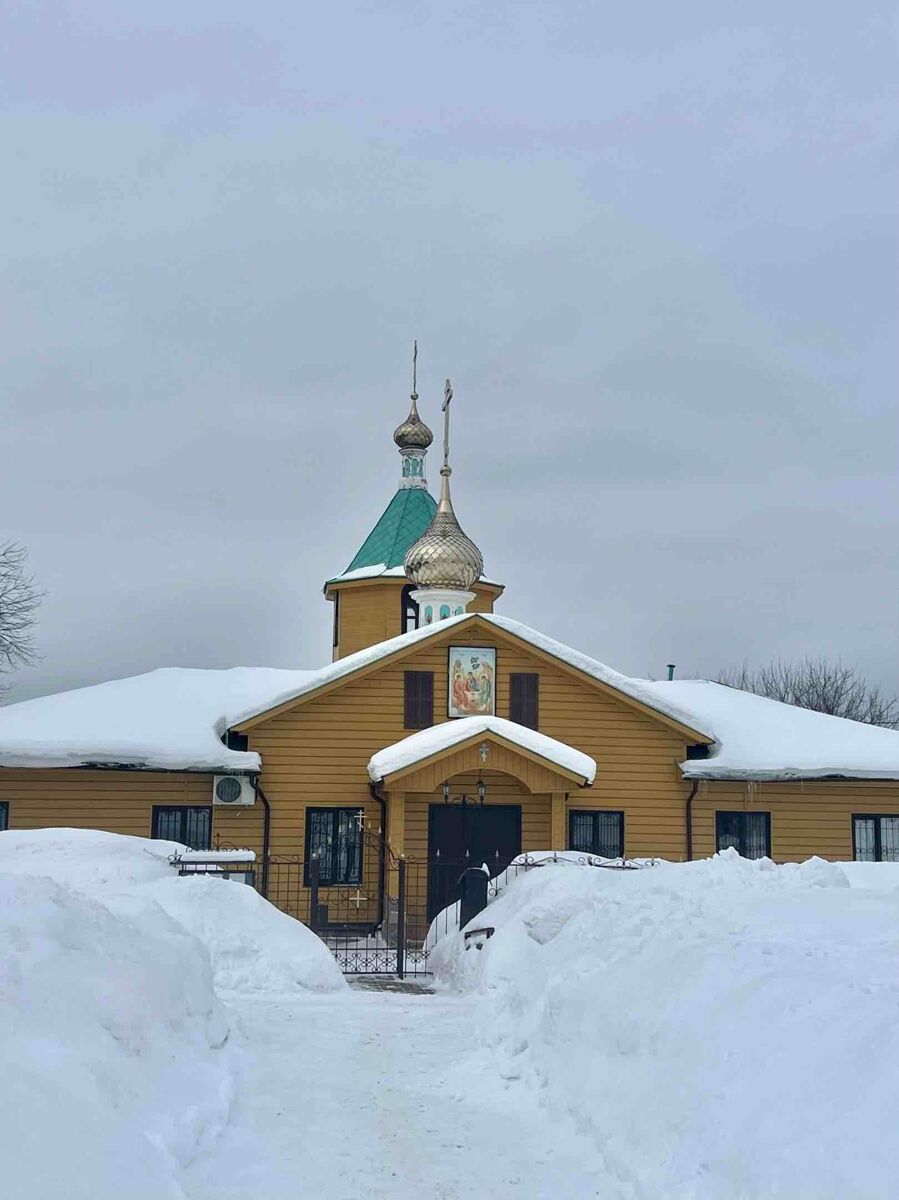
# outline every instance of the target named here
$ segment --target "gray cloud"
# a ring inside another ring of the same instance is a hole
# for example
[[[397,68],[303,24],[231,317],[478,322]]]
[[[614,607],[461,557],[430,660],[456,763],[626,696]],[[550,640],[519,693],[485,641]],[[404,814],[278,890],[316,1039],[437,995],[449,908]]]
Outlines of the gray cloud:
[[[611,11],[586,3],[425,8],[407,3],[246,7],[162,1],[146,11],[110,3],[17,6],[6,22],[0,120],[8,169],[0,201],[5,267],[0,289],[5,465],[0,481],[4,533],[26,542],[47,595],[40,626],[41,664],[16,676],[14,698],[171,662],[320,664],[331,646],[321,580],[345,566],[390,497],[398,469],[389,434],[407,404],[409,342],[419,337],[423,414],[436,423],[443,376],[455,378],[455,489],[461,518],[509,589],[502,608],[629,671],[662,673],[668,660],[705,673],[747,658],[833,651],[897,690],[896,443],[896,22],[891,4],[851,9],[764,1],[745,16],[709,2]]]

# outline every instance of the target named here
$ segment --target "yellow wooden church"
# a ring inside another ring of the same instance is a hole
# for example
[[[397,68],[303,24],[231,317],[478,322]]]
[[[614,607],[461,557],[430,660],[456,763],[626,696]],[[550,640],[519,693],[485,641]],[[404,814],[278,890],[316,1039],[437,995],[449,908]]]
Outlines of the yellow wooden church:
[[[310,888],[315,884],[315,925],[349,920],[378,932],[388,910],[392,863],[419,864],[408,885],[420,925],[451,902],[464,863],[500,870],[522,852],[565,851],[610,859],[650,856],[682,861],[732,846],[745,857],[899,859],[899,733],[798,709],[702,680],[655,682],[631,678],[505,615],[503,586],[486,575],[479,548],[461,529],[453,508],[448,438],[451,388],[444,399],[444,440],[438,501],[428,491],[427,458],[433,435],[420,416],[414,387],[410,413],[393,434],[400,458],[399,487],[354,558],[323,586],[334,613],[331,661],[319,669],[166,669],[0,708],[0,827],[76,826],[169,839],[205,852],[226,845],[255,850],[255,883],[285,910],[309,920]]]

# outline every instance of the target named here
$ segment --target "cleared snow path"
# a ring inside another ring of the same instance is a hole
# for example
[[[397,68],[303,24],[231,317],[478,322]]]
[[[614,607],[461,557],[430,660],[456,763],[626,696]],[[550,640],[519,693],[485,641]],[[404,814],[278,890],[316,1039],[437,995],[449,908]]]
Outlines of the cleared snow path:
[[[327,1196],[329,1200],[390,1197],[394,1200],[450,1200],[487,1195],[541,1200],[563,1196],[568,1200],[631,1195],[609,1177],[589,1142],[539,1111],[522,1088],[507,1088],[484,1059],[473,1059],[473,1000],[457,996],[354,992],[278,1000],[236,996],[229,1004],[238,1024],[242,1073],[231,1121],[211,1155],[189,1169],[185,1185],[192,1200],[226,1200],[264,1195],[269,1200]]]

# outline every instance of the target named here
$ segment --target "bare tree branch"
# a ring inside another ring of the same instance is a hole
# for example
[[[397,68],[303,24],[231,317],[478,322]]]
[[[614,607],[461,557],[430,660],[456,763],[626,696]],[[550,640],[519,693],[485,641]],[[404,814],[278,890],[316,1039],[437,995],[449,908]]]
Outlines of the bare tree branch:
[[[8,671],[16,666],[34,662],[37,656],[34,646],[34,631],[36,616],[43,594],[36,587],[34,579],[26,570],[27,554],[25,548],[12,542],[0,545],[0,672]]]
[[[717,682],[797,706],[862,722],[892,728],[899,728],[899,697],[885,698],[879,687],[867,684],[856,667],[846,666],[839,660],[833,662],[820,657],[816,659],[808,657],[798,662],[775,661],[754,670],[745,663],[739,669],[728,669],[719,673]]]

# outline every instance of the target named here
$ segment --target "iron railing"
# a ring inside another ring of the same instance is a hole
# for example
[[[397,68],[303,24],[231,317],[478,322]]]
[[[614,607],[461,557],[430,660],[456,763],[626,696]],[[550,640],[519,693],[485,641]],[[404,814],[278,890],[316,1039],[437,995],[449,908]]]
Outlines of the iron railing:
[[[348,975],[392,975],[401,979],[430,975],[429,957],[440,939],[460,929],[462,905],[459,888],[465,872],[472,869],[472,860],[418,859],[394,855],[379,834],[366,834],[356,877],[350,882],[335,883],[324,877],[319,857],[269,855],[267,875],[267,897],[277,908],[307,925],[328,945],[342,971]],[[521,854],[507,864],[499,864],[487,883],[487,903],[498,897],[515,878],[531,870],[565,862],[608,869],[631,870],[650,864],[626,859],[604,860],[590,854],[553,853]],[[239,879],[261,889],[262,874],[256,861],[217,857],[181,859],[176,855],[170,860],[181,875],[209,874],[221,879]]]

